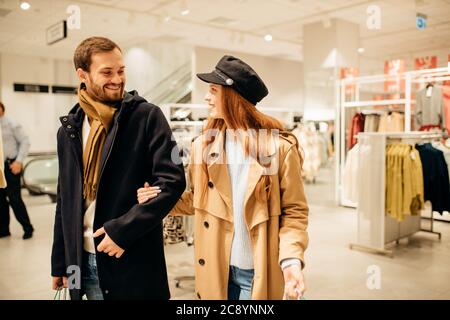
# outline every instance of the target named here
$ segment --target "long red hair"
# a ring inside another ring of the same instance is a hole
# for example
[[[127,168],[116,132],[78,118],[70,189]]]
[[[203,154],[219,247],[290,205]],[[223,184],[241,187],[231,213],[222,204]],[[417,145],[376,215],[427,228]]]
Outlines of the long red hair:
[[[229,87],[221,86],[222,92],[222,119],[210,118],[204,128],[204,131],[213,129],[220,131],[220,134],[225,134],[225,130],[230,129],[237,130],[241,129],[245,132],[251,128],[250,132],[255,132],[256,135],[250,134],[246,135],[243,144],[245,155],[255,156],[259,164],[266,167],[269,165],[263,160],[267,155],[268,145],[267,141],[261,138],[258,131],[260,129],[285,131],[285,129],[280,121],[257,110],[256,106],[245,99],[236,91]],[[270,176],[262,175],[256,186],[255,193],[257,201],[264,201],[270,195],[272,182]],[[205,186],[203,194],[206,194],[206,183],[209,179],[207,168],[207,164],[203,161],[203,169],[207,179],[202,185]],[[214,137],[208,141],[206,139],[203,143],[203,151],[214,141]],[[267,196],[264,194],[267,189]],[[257,152],[250,152],[250,150],[255,151]]]

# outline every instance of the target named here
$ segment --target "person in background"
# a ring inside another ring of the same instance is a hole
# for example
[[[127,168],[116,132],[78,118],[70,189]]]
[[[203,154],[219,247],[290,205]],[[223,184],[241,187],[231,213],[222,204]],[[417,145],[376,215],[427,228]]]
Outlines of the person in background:
[[[5,176],[4,171],[4,162],[0,161],[0,189],[2,189],[6,188],[7,185]],[[3,148],[2,135],[1,124],[0,126],[0,159],[3,159]],[[0,103],[1,105],[1,101]]]
[[[308,208],[301,175],[302,160],[295,136],[285,130],[279,121],[258,111],[255,105],[269,93],[266,86],[254,70],[240,59],[230,56],[223,56],[212,73],[196,75],[210,85],[205,99],[211,109],[210,117],[203,134],[193,142],[189,167],[190,186],[170,214],[195,214],[195,267],[196,295],[198,299],[262,300],[301,299],[305,288],[303,273],[304,255],[308,242]],[[148,185],[138,190],[138,202],[143,203],[155,197],[155,192]]]
[[[20,125],[13,120],[5,116],[5,108],[4,104],[0,102],[0,123],[2,130],[3,153],[4,167],[4,173],[7,184],[6,188],[0,189],[0,238],[10,236],[9,226],[10,220],[9,207],[11,206],[18,222],[21,224],[24,231],[23,239],[28,239],[32,237],[34,229],[32,225],[25,205],[21,195],[21,175],[23,167],[23,160],[27,157],[30,146],[29,139]]]

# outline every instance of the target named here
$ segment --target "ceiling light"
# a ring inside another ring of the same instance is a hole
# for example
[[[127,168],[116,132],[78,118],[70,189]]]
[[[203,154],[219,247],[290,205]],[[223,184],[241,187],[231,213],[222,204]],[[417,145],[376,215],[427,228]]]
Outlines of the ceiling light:
[[[364,53],[365,51],[365,49],[361,47],[357,49],[359,53]]]
[[[264,40],[267,42],[271,42],[273,40],[273,36],[271,34],[267,34],[264,36]]]
[[[188,15],[190,11],[186,1],[182,1],[181,6],[181,12],[180,10],[181,15],[186,16],[184,15]]]
[[[21,2],[20,7],[22,10],[26,10],[30,9],[31,5],[27,2]]]

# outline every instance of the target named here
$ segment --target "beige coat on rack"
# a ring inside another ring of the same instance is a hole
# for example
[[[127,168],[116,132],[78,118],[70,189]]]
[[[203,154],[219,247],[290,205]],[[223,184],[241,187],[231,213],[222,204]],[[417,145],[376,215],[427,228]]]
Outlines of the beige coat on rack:
[[[6,188],[7,185],[4,172],[4,164],[3,157],[4,159],[3,150],[2,131],[0,125],[0,157],[1,161],[0,168],[0,188]]]

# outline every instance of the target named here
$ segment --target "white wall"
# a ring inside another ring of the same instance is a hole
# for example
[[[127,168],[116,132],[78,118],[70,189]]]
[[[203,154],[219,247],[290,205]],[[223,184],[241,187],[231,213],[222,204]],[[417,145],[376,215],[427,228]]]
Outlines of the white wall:
[[[60,126],[59,117],[68,112],[76,102],[76,95],[44,93],[36,93],[14,92],[13,87],[13,82],[48,85],[76,86],[78,82],[75,76],[75,72],[73,66],[73,62],[69,60],[58,60],[29,56],[25,56],[1,53],[0,56],[0,100],[5,104],[7,116],[20,123],[30,138],[31,146],[30,152],[35,152],[56,151],[56,136],[57,130]]]
[[[303,63],[275,58],[273,58],[221,50],[212,49],[201,47],[196,47],[194,51],[193,76],[195,79],[193,83],[193,92],[192,99],[193,103],[204,103],[204,97],[208,89],[208,85],[195,76],[196,73],[210,72],[214,69],[217,63],[223,55],[228,54],[238,57],[250,65],[258,73],[265,83],[268,88],[269,92],[268,96],[261,101],[257,106],[269,107],[292,108],[299,112],[302,111],[303,97],[302,91],[303,83]]]
[[[331,19],[328,26],[320,22],[311,23],[303,26],[303,36],[304,78],[305,90],[304,109],[305,109],[304,116],[306,120],[331,120],[335,118],[336,93],[335,90],[335,79],[339,74],[340,67],[358,67],[359,61],[357,50],[359,43],[359,25],[338,19]]]

